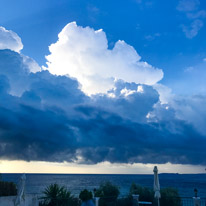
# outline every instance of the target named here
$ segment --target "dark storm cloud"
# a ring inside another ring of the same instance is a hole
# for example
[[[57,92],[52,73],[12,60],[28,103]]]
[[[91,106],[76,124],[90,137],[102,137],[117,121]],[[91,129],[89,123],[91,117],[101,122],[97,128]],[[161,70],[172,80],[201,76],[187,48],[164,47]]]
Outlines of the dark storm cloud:
[[[156,90],[149,86],[142,85],[130,84],[120,81],[116,83],[116,89],[109,92],[115,95],[115,98],[111,98],[106,95],[97,95],[90,98],[83,93],[79,88],[80,86],[76,80],[63,76],[55,76],[46,71],[34,73],[30,73],[27,67],[23,62],[21,55],[9,50],[0,50],[0,57],[0,155],[1,159],[7,159],[56,161],[60,162],[65,161],[91,164],[106,161],[124,163],[164,163],[166,162],[190,164],[206,164],[205,153],[206,138],[198,133],[194,127],[187,122],[175,119],[175,111],[171,109],[166,110],[164,106],[159,104],[159,96]],[[148,123],[146,116],[149,112],[157,114],[159,118],[154,118]],[[134,92],[126,96],[122,91],[129,92]],[[142,91],[137,92],[139,85]],[[19,95],[12,95],[16,92]]]
[[[132,163],[136,162],[147,163],[166,163],[164,162],[181,163],[204,164],[205,161],[202,155],[206,153],[204,148],[206,143],[205,138],[200,135],[189,125],[182,121],[175,120],[172,122],[162,122],[150,124],[141,124],[129,121],[126,121],[113,114],[106,114],[101,112],[93,118],[87,119],[82,122],[82,118],[77,126],[82,133],[81,136],[86,135],[88,145],[80,151],[83,156],[88,163],[91,161],[96,162],[106,161],[123,163],[128,162]],[[177,127],[174,133],[170,131],[175,124]],[[89,108],[90,112],[91,108]]]
[[[8,78],[12,92],[19,95],[20,94],[26,89],[27,89],[29,83],[28,80],[29,69],[23,62],[23,58],[20,54],[10,50],[0,50],[0,73],[1,75],[5,75]]]

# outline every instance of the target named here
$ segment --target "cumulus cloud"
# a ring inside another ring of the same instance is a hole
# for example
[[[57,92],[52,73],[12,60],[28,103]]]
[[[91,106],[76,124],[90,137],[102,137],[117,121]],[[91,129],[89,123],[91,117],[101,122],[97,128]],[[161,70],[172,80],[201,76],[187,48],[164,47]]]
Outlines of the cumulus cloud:
[[[115,80],[112,88],[105,93],[88,96],[80,89],[80,84],[76,79],[63,75],[56,75],[44,70],[31,72],[29,60],[24,58],[21,54],[7,49],[0,52],[0,159],[49,161],[83,163],[91,164],[108,161],[112,163],[164,163],[168,162],[186,164],[205,164],[205,147],[206,142],[205,133],[202,129],[205,124],[205,111],[199,108],[206,103],[206,97],[186,99],[176,99],[167,94],[169,89],[160,84],[148,85],[120,80]],[[96,35],[94,30],[86,28],[93,36],[90,42],[84,34],[85,39],[81,39],[79,46],[73,48],[80,52],[81,44],[86,43],[90,49],[92,40],[96,46]],[[128,50],[134,51],[129,45],[120,48],[121,57],[128,55]],[[113,53],[115,49],[109,51],[105,45],[100,43],[103,51]],[[134,58],[130,56],[132,63],[138,56],[135,52]],[[105,34],[100,31],[99,42]],[[74,25],[76,35],[76,29],[85,30]],[[70,44],[76,44],[76,41],[71,41]],[[66,43],[65,49],[69,48]]]
[[[114,88],[105,95],[99,95],[93,96],[93,103],[100,108],[104,108],[107,111],[118,114],[119,115],[124,118],[137,122],[145,123],[147,120],[146,115],[147,117],[148,112],[152,111],[153,109],[153,105],[155,105],[159,100],[159,95],[157,91],[152,87],[151,86],[143,85],[132,83],[128,83],[121,81],[117,81],[115,84]]]
[[[37,72],[41,70],[41,69],[37,62],[35,61],[31,58],[20,53],[20,57],[14,53],[13,54],[15,55],[10,55],[11,51],[19,53],[23,48],[23,43],[22,45],[21,39],[16,33],[10,30],[5,29],[4,27],[0,27],[0,50],[1,54],[0,56],[1,60],[0,65],[1,63],[2,73],[6,73],[10,76],[14,76],[12,77],[15,78],[15,75],[20,74],[21,76],[21,71],[17,71],[19,70],[14,68],[18,68],[18,64],[22,64],[23,62],[24,71],[31,72]],[[6,57],[6,60],[2,59]],[[18,81],[18,78],[15,80]]]
[[[206,135],[206,130],[205,126],[206,120],[206,111],[205,107],[201,106],[204,105],[206,102],[206,96],[204,95],[192,95],[194,96],[184,97],[176,97],[174,100],[173,104],[173,108],[175,108],[177,118],[180,119],[181,119],[193,125],[194,125],[194,127],[204,135]]]
[[[113,88],[114,86],[114,80],[119,79],[129,82],[134,82],[138,84],[143,84],[152,85],[162,79],[163,75],[162,70],[155,68],[147,63],[148,62],[141,61],[141,57],[137,53],[134,48],[123,41],[117,41],[113,49],[108,49],[108,42],[105,34],[102,29],[96,31],[89,27],[84,28],[73,22],[65,26],[58,36],[58,41],[49,47],[51,54],[46,57],[48,61],[47,63],[48,67],[43,69],[48,69],[52,74],[63,75],[68,75],[77,79],[82,86],[82,90],[87,94],[104,93]]]
[[[32,72],[36,72],[41,70],[37,63],[32,59],[21,54],[19,54],[13,51],[7,49],[5,50],[0,50],[0,74],[4,75],[9,79],[10,85],[10,93],[14,95],[20,96],[25,90],[29,89],[30,80],[26,77]]]
[[[27,56],[21,54],[22,59],[23,57],[23,62],[25,66],[26,67],[27,67],[29,71],[35,73],[39,71],[41,71],[41,69],[37,62],[33,59]]]
[[[174,96],[174,94],[173,94],[171,89],[168,87],[162,84],[156,84],[152,86],[154,87],[153,88],[157,91],[159,95],[159,99],[161,104],[167,104],[173,100]]]
[[[19,52],[23,49],[23,45],[21,41],[21,39],[15,32],[8,30],[4,29],[6,28],[0,26],[0,49],[9,49],[14,51]]]
[[[165,163],[167,162],[189,164],[205,164],[205,147],[206,139],[194,128],[190,122],[182,120],[176,118],[174,109],[169,109],[164,105],[160,104],[159,99],[159,95],[155,89],[151,86],[132,83],[127,83],[123,81],[116,81],[114,88],[104,95],[97,94],[90,97],[86,96],[80,89],[77,81],[68,77],[52,75],[47,71],[42,71],[34,73],[26,72],[24,62],[20,54],[6,50],[2,50],[0,56],[8,58],[2,58],[2,61],[7,61],[7,69],[11,71],[18,71],[17,76],[21,82],[26,82],[27,86],[22,89],[22,95],[14,96],[10,94],[14,80],[11,73],[6,73],[0,65],[0,149],[1,159],[35,160],[83,163],[92,164],[105,161],[123,163]],[[16,62],[21,62],[14,67],[12,61],[14,58]],[[16,87],[22,88],[20,82]],[[22,74],[24,78],[20,78]],[[11,64],[8,64],[8,59]]]

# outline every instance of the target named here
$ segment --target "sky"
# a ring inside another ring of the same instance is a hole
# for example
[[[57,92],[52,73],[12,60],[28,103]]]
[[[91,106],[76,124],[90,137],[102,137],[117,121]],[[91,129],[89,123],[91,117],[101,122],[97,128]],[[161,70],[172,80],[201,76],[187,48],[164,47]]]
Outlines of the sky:
[[[160,173],[204,173],[206,165],[205,155],[206,141],[206,82],[206,40],[206,3],[202,0],[177,0],[171,1],[155,0],[129,0],[125,1],[107,0],[46,0],[42,1],[20,0],[0,0],[0,172],[63,173],[152,173],[154,165],[158,165]]]

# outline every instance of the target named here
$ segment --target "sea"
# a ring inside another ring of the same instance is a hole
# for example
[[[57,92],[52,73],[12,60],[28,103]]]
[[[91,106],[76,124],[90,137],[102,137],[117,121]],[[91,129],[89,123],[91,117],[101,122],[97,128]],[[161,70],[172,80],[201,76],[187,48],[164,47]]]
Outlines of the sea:
[[[86,189],[93,191],[94,188],[98,188],[100,184],[104,182],[109,181],[119,187],[121,196],[125,196],[129,193],[129,189],[132,183],[136,183],[142,186],[153,188],[153,175],[143,174],[124,174],[126,175],[118,174],[26,174],[26,194],[36,194],[41,195],[45,188],[51,184],[56,183],[62,186],[64,186],[76,196],[80,193],[81,190]],[[170,187],[175,188],[178,190],[181,197],[193,197],[195,187],[198,191],[198,196],[206,198],[206,174],[159,174],[159,180],[161,188]],[[5,181],[10,181],[14,182],[18,185],[20,182],[20,178],[22,174],[1,174],[1,178]]]

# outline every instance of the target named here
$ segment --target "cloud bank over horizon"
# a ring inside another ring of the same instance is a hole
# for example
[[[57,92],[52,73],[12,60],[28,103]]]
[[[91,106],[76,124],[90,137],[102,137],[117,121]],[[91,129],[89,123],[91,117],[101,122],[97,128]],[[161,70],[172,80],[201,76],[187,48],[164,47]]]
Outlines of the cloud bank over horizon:
[[[88,164],[94,164],[107,161],[113,163],[164,163],[206,165],[205,155],[206,133],[205,128],[206,110],[200,106],[206,102],[206,96],[177,97],[168,95],[169,90],[162,85],[155,84],[161,76],[162,71],[154,68],[148,64],[143,68],[144,63],[133,48],[125,43],[118,43],[112,50],[108,50],[105,34],[101,31],[95,31],[89,27],[83,28],[72,23],[63,33],[63,37],[59,37],[59,41],[50,47],[51,53],[48,71],[39,69],[38,65],[34,60],[25,62],[25,56],[8,48],[0,49],[0,151],[1,159],[14,160],[63,162],[63,161]],[[102,85],[102,81],[97,87],[98,92],[100,87],[106,89],[105,93],[89,96],[81,90],[81,77],[86,81],[91,81],[90,85],[96,86],[93,79],[96,74],[100,81],[110,79],[113,87]],[[120,70],[102,71],[99,67],[95,75],[95,67],[89,66],[94,63],[99,64],[105,62],[104,66],[115,65],[117,60],[122,62],[123,66]],[[67,75],[74,65],[74,72],[79,72],[75,79]],[[143,82],[131,80],[137,76],[146,76]],[[168,101],[160,101],[161,95],[164,97],[169,96]],[[128,76],[122,79],[120,73],[127,73],[128,67]],[[59,75],[50,73],[52,67]],[[74,55],[73,63],[69,64],[67,60],[72,60],[72,55]],[[74,37],[74,41],[67,40]],[[80,38],[79,43],[75,38]],[[146,79],[152,84],[147,84]],[[59,48],[60,53],[56,54]],[[55,69],[59,68],[60,73]],[[111,77],[116,78],[115,82]],[[64,55],[60,59],[60,54]],[[83,50],[80,49],[83,44]]]

